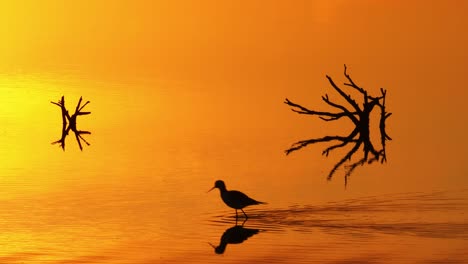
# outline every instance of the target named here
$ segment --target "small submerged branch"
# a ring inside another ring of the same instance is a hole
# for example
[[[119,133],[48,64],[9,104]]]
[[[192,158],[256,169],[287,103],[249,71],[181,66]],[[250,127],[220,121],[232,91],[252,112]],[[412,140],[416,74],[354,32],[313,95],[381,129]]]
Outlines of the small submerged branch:
[[[344,147],[349,143],[353,142],[357,142],[359,140],[354,139],[359,133],[359,131],[356,127],[346,138],[346,139],[342,141],[343,142],[335,145],[333,145],[331,146],[322,151],[322,155],[328,156],[331,151],[335,149]]]
[[[75,136],[77,141],[79,145],[80,150],[84,149],[83,148],[81,142],[82,139],[89,147],[90,145],[90,143],[84,139],[81,135],[84,134],[91,134],[91,132],[87,131],[77,131],[76,133],[75,131]]]
[[[331,180],[336,171],[348,160],[352,160],[351,159],[354,154],[359,148],[362,143],[362,141],[357,141],[355,145],[338,163],[337,162],[330,172],[327,177],[327,180]]]
[[[81,106],[82,98],[81,96],[79,100],[75,109],[75,113],[70,116],[65,106],[65,100],[63,95],[58,102],[50,102],[56,105],[61,108],[62,120],[62,138],[52,143],[53,144],[58,144],[65,151],[65,139],[71,129],[75,134],[76,139],[81,150],[82,150],[82,146],[81,141],[82,140],[89,146],[90,144],[83,138],[82,134],[92,134],[88,131],[77,130],[76,125],[77,116],[82,115],[87,115],[92,112],[84,112],[82,111],[85,106],[91,102],[87,101],[84,105]]]
[[[347,187],[348,179],[357,167],[360,166],[364,165],[367,160],[367,157],[363,157],[362,159],[354,163],[347,167],[347,170],[344,177],[345,181],[345,187]]]
[[[303,140],[299,141],[295,143],[288,149],[285,152],[287,155],[294,151],[295,151],[307,146],[307,145],[312,144],[323,142],[338,141],[345,141],[349,138],[348,137],[338,136],[325,136],[325,137],[313,139]]]
[[[321,98],[327,104],[341,112],[334,112],[316,111],[292,102],[286,98],[285,103],[290,106],[292,111],[300,114],[315,115],[325,121],[334,121],[346,117],[353,122],[355,126],[354,130],[346,137],[340,136],[325,136],[321,138],[316,138],[298,141],[284,152],[288,154],[303,148],[311,144],[336,141],[336,143],[328,147],[322,151],[322,155],[328,156],[331,151],[345,147],[350,143],[354,143],[353,147],[342,159],[337,162],[328,175],[326,179],[330,180],[338,169],[344,165],[346,161],[351,161],[352,157],[359,149],[363,144],[363,157],[357,161],[346,167],[345,178],[345,186],[350,176],[358,166],[361,166],[366,163],[370,164],[376,161],[380,161],[382,163],[387,161],[385,146],[386,140],[391,140],[385,129],[386,120],[393,114],[386,112],[386,90],[380,88],[381,96],[371,97],[365,89],[357,85],[348,73],[346,63],[344,66],[344,75],[347,80],[344,85],[350,87],[355,91],[362,95],[362,107],[348,94],[338,87],[330,76],[326,75],[330,84],[338,93],[351,107],[339,104],[330,100],[327,93]],[[381,109],[379,127],[381,138],[381,150],[376,150],[370,140],[370,131],[369,126],[371,111],[377,106]],[[373,156],[369,158],[369,153]]]

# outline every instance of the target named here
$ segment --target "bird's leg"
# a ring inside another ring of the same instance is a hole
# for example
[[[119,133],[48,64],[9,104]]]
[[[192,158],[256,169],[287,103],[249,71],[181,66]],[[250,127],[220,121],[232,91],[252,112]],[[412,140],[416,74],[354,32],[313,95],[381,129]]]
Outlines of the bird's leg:
[[[243,227],[245,223],[247,220],[247,218],[245,218],[241,226]]]
[[[236,222],[238,218],[237,209],[235,209],[236,215]]]
[[[244,214],[246,219],[248,219],[248,217],[244,211],[243,210],[242,208],[241,210]]]

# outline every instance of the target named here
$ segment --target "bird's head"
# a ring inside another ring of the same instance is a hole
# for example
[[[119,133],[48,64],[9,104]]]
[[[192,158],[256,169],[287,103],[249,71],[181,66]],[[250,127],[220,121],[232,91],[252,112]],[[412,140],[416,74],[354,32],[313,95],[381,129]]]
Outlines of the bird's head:
[[[221,190],[226,189],[225,184],[222,180],[217,180],[215,183],[214,187],[211,188],[208,192],[216,188],[220,189]]]
[[[210,245],[210,246],[214,248],[216,254],[223,254],[225,250],[227,245],[225,243],[224,245],[222,244],[218,246],[216,246],[208,242]]]

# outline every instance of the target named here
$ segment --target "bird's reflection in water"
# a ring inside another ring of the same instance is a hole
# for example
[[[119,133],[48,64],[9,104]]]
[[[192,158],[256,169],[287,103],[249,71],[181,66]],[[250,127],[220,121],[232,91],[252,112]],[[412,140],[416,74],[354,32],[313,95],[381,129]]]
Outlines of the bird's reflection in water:
[[[244,220],[242,224],[240,225],[237,224],[237,218],[236,220],[236,224],[232,227],[227,229],[223,234],[220,239],[220,242],[218,246],[215,246],[210,243],[211,246],[213,247],[216,254],[223,254],[225,251],[228,244],[240,244],[242,243],[250,237],[254,235],[259,233],[260,229],[244,228],[244,223],[248,220]]]

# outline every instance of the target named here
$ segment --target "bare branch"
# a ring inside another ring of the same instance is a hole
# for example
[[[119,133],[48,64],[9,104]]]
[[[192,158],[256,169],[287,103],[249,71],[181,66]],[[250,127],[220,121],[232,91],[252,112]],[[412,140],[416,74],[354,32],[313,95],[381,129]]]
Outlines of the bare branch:
[[[78,112],[82,112],[81,111],[86,105],[90,103],[90,101],[87,101],[85,104],[78,109]]]
[[[354,108],[358,113],[362,112],[362,111],[359,107],[357,103],[352,99],[350,95],[348,95],[341,90],[334,82],[330,76],[326,75],[327,78],[334,89]]]
[[[322,151],[322,155],[324,155],[328,157],[329,153],[333,150],[337,148],[339,148],[343,147],[352,142],[356,142],[353,140],[346,140],[341,143],[334,145],[331,146]]]
[[[88,100],[84,105],[80,107],[82,100],[81,96],[76,107],[75,113],[71,117],[65,107],[65,103],[64,96],[57,102],[50,102],[56,105],[61,108],[62,116],[62,138],[52,143],[53,144],[60,144],[61,149],[65,150],[65,139],[71,129],[75,134],[76,139],[81,150],[82,150],[82,146],[81,141],[82,139],[87,145],[91,145],[80,135],[83,134],[92,134],[88,131],[83,131],[77,130],[76,126],[76,122],[77,116],[82,115],[87,115],[92,112],[84,112],[80,111],[90,102]],[[68,120],[68,125],[67,123]]]
[[[346,113],[352,114],[345,108],[345,107],[336,103],[330,101],[328,95],[329,94],[325,94],[325,96],[322,96],[322,100],[331,106],[332,106],[341,110]]]
[[[358,120],[355,116],[353,116],[359,114],[356,112],[351,112],[343,106],[336,103],[330,101],[328,96],[326,93],[325,96],[322,96],[322,100],[331,106],[332,106],[341,110],[342,110],[345,115],[346,116],[351,119],[351,121],[355,124],[359,123],[358,122]],[[334,119],[335,120],[339,118]],[[328,121],[330,120],[325,120]]]
[[[81,96],[78,102],[75,110],[75,115],[78,111],[79,113],[80,106],[82,99],[82,98]]]
[[[287,155],[294,151],[295,151],[304,147],[310,144],[312,144],[322,142],[327,142],[336,140],[339,141],[344,141],[348,139],[348,137],[336,136],[326,136],[322,138],[321,138],[305,140],[299,141],[295,143],[288,149],[285,152]]]
[[[340,119],[340,118],[348,115],[343,114],[339,114],[339,115],[332,117],[327,118],[325,117],[318,117],[321,119],[328,122],[328,121],[332,121]]]
[[[386,93],[386,89],[380,88],[381,95],[376,97],[370,96],[366,90],[356,84],[347,72],[347,67],[345,63],[344,68],[344,75],[348,81],[343,84],[352,88],[363,95],[362,109],[356,101],[348,94],[335,84],[333,80],[330,76],[326,76],[330,84],[349,104],[352,110],[345,106],[331,101],[327,93],[321,99],[330,106],[341,111],[336,113],[317,111],[311,110],[298,104],[293,103],[286,98],[285,103],[292,107],[292,111],[301,114],[316,115],[321,119],[328,122],[338,120],[343,117],[347,117],[354,123],[355,127],[353,131],[346,137],[340,136],[325,136],[321,138],[316,138],[298,141],[285,151],[286,155],[290,153],[305,147],[311,144],[336,141],[338,142],[329,146],[322,151],[322,155],[328,156],[333,150],[347,146],[351,142],[355,143],[351,150],[337,162],[328,174],[327,179],[330,180],[338,169],[344,165],[347,160],[351,161],[352,157],[359,149],[363,144],[363,157],[350,165],[346,166],[345,177],[345,187],[350,176],[358,166],[362,166],[366,162],[370,164],[376,161],[386,162],[385,141],[391,139],[386,132],[385,127],[386,121],[392,114],[387,112],[385,107]],[[371,112],[377,105],[380,109],[380,121],[379,125],[381,137],[381,143],[382,149],[376,150],[370,139],[370,132],[369,125]]]
[[[351,78],[349,74],[347,74],[347,67],[345,63],[344,65],[344,74],[346,78],[347,78],[350,83],[344,83],[344,85],[349,86],[354,88],[360,92],[365,95],[367,95],[367,91],[366,91],[362,88],[355,84],[355,83]]]
[[[328,156],[331,151],[337,148],[340,148],[345,146],[349,143],[353,142],[357,142],[357,140],[353,139],[359,134],[359,130],[357,126],[346,138],[343,142],[339,144],[333,145],[327,148],[323,151],[322,150],[322,155]]]
[[[81,135],[82,134],[92,134],[88,131],[73,131],[75,132],[75,136],[80,148],[81,151],[83,149],[82,146],[80,139],[81,140],[83,140],[89,147],[90,143],[85,140]]]
[[[320,116],[339,117],[345,116],[348,114],[344,113],[335,113],[325,112],[310,110],[298,104],[296,104],[292,102],[288,99],[286,98],[284,103],[293,107],[299,108],[301,110],[291,109],[292,111],[300,114],[315,115]]]

